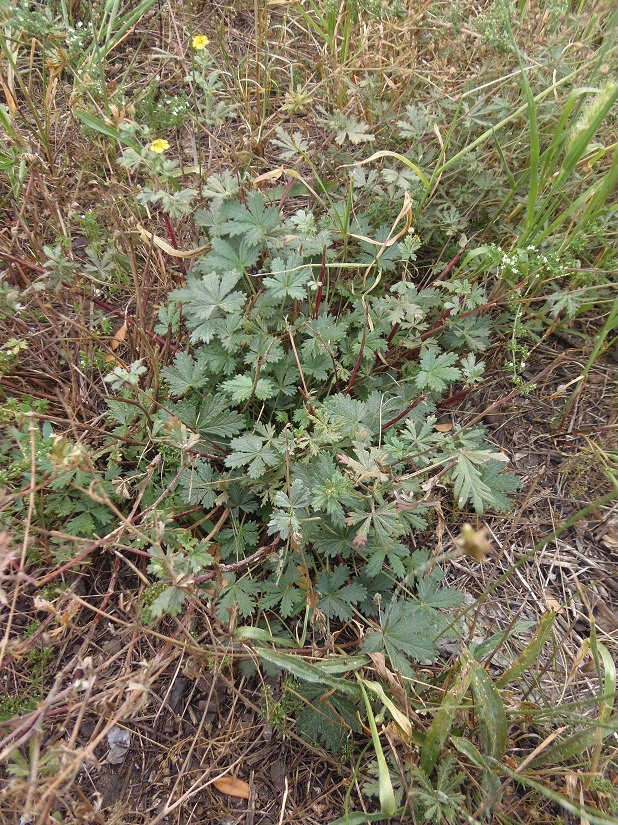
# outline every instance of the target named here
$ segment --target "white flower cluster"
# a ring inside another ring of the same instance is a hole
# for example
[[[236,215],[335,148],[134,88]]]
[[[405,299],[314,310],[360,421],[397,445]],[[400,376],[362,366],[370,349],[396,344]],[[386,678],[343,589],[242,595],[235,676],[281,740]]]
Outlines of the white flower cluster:
[[[66,31],[66,35],[65,42],[68,50],[84,48],[91,40],[93,35],[93,27],[91,21],[84,22],[78,19],[74,27],[68,27]]]

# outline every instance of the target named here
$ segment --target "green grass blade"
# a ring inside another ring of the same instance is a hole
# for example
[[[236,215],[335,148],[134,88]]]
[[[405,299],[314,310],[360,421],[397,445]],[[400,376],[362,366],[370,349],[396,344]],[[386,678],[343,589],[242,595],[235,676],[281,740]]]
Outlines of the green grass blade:
[[[132,27],[136,25],[141,18],[157,4],[157,0],[143,0],[134,8],[133,8],[121,17],[118,22],[119,27],[114,34],[108,28],[108,37],[106,41],[104,52],[106,56],[114,49]]]
[[[365,687],[377,695],[391,714],[396,723],[407,737],[418,745],[425,741],[421,734],[413,729],[411,721],[386,694],[384,689],[380,683],[374,681],[364,680]]]
[[[579,817],[581,822],[587,822],[591,825],[616,825],[617,821],[616,818],[610,815],[604,815],[597,810],[585,805],[580,805],[565,797],[553,790],[549,785],[538,782],[525,774],[513,771],[504,764],[498,767],[518,783],[522,784],[536,790],[541,795],[555,803],[575,817]]]
[[[531,762],[531,767],[536,768],[546,764],[562,764],[576,756],[581,756],[582,752],[594,745],[597,737],[597,729],[604,740],[618,732],[618,714],[614,714],[605,724],[598,726],[593,721],[590,728],[579,732],[552,746],[548,750],[541,754]]]
[[[497,681],[495,685],[498,690],[503,688],[513,681],[521,677],[525,671],[529,669],[533,663],[537,660],[540,652],[551,634],[556,617],[556,613],[547,613],[542,619],[536,632],[529,644],[524,649],[518,658],[502,675]]]
[[[135,141],[121,134],[118,130],[101,119],[81,110],[75,110],[74,114],[85,126],[92,129],[97,132],[117,141],[123,145],[133,149],[140,154],[143,148]]]
[[[396,807],[395,802],[394,791],[387,762],[382,747],[377,729],[374,715],[365,688],[364,680],[357,676],[365,704],[367,714],[372,736],[373,747],[375,751],[378,769],[379,795],[381,811],[388,817],[394,816]]]
[[[601,179],[597,180],[583,193],[577,198],[548,225],[541,231],[534,234],[529,238],[521,238],[520,244],[528,241],[537,245],[554,234],[569,220],[573,224],[569,232],[566,233],[559,248],[563,249],[570,244],[575,237],[583,231],[588,223],[596,216],[615,189],[618,182],[618,149],[614,154],[611,167]],[[542,225],[541,220],[545,215],[538,215],[536,223],[539,230]],[[582,210],[580,218],[573,223],[572,216]],[[559,194],[556,203],[563,198]]]
[[[315,684],[321,684],[355,697],[359,697],[359,691],[357,685],[347,679],[329,675],[327,671],[319,665],[307,662],[298,656],[281,653],[267,649],[256,649],[257,656],[287,671],[299,679]]]
[[[533,95],[520,51],[515,41],[507,14],[506,20],[510,38],[516,53],[520,69],[521,79],[528,113],[530,153],[529,168],[529,190],[527,200],[527,211],[525,225],[525,233],[528,234],[531,230],[534,223],[539,187],[539,170],[540,146],[536,102]]]
[[[470,667],[465,667],[459,674],[456,681],[445,694],[442,702],[425,736],[425,743],[421,749],[420,764],[426,775],[430,774],[436,763],[445,742],[450,732],[455,714],[461,705],[462,700],[468,690],[471,677]]]
[[[476,706],[476,712],[481,740],[486,754],[498,760],[502,759],[506,750],[507,738],[507,720],[503,702],[494,683],[489,675],[479,663],[470,658],[469,663],[471,678],[471,686]]]
[[[388,818],[388,815],[382,812],[369,813],[359,812],[352,812],[330,823],[330,825],[361,825],[366,822],[372,822],[381,821]]]

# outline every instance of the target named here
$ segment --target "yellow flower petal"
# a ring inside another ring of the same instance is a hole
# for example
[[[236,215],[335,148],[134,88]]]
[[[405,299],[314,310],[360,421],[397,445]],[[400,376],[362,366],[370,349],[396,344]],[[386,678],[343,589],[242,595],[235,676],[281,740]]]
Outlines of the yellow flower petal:
[[[158,154],[162,154],[170,148],[170,143],[165,139],[157,139],[152,142],[149,147],[150,151]]]
[[[207,36],[203,35],[197,35],[193,37],[192,44],[193,48],[197,50],[202,50],[206,48],[210,41]]]

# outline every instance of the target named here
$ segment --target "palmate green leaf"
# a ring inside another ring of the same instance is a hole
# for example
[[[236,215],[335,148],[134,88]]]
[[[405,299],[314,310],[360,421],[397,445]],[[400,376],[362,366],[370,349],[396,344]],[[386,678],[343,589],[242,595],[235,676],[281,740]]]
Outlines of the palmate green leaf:
[[[288,299],[303,300],[307,295],[307,286],[312,277],[311,267],[303,265],[303,259],[299,254],[294,252],[289,255],[286,261],[280,258],[273,258],[271,265],[272,277],[264,277],[263,284],[274,301],[281,301]]]
[[[143,204],[154,203],[159,202],[163,211],[175,220],[178,220],[193,210],[193,202],[197,195],[197,191],[193,189],[183,189],[174,193],[169,193],[163,190],[154,190],[146,188],[136,196],[138,201]]]
[[[422,769],[412,766],[412,777],[415,787],[414,796],[416,805],[423,811],[423,822],[447,823],[453,825],[457,822],[477,822],[465,813],[464,805],[467,799],[459,792],[467,777],[463,772],[454,772],[458,762],[451,754],[447,754],[440,761],[437,771],[436,779],[432,782]]]
[[[193,389],[200,389],[205,386],[208,381],[208,357],[204,351],[200,351],[196,360],[187,352],[181,352],[176,354],[173,365],[165,367],[161,370],[161,375],[167,383],[172,396],[181,397]]]
[[[339,431],[342,437],[357,438],[362,435],[377,433],[379,429],[380,423],[373,413],[368,403],[353,398],[349,395],[338,393],[328,397],[322,402],[321,409],[326,412],[328,421]]]
[[[304,375],[315,379],[321,382],[326,381],[333,373],[333,363],[331,359],[326,353],[315,352],[311,352],[303,356],[302,365]]]
[[[506,713],[503,701],[493,681],[485,669],[477,662],[470,657],[466,657],[470,672],[472,691],[475,701],[481,739],[485,754],[500,761],[505,754],[507,742],[507,722]]]
[[[365,267],[375,262],[378,269],[387,272],[394,272],[396,268],[396,263],[400,258],[398,248],[396,244],[382,248],[382,243],[388,241],[393,229],[387,225],[382,225],[369,234],[376,243],[372,244],[366,241],[361,241],[360,246],[363,252],[358,259],[359,264]],[[375,257],[381,253],[379,258]]]
[[[233,291],[242,275],[237,271],[226,272],[220,275],[213,271],[198,278],[190,276],[185,287],[174,290],[171,294],[171,300],[176,300],[182,303],[188,327],[193,330],[192,337],[194,341],[203,341],[207,343],[211,340],[217,330],[214,322],[228,314],[239,313],[243,308],[247,299],[245,293],[238,291]]]
[[[274,509],[271,516],[268,526],[268,532],[270,536],[278,533],[282,540],[286,541],[291,536],[296,543],[300,543],[302,537],[301,530],[301,520],[295,509]]]
[[[490,333],[492,326],[492,320],[489,316],[469,315],[462,318],[456,318],[448,324],[447,328],[440,339],[440,345],[447,350],[456,350],[469,349],[473,351],[483,351],[491,344]]]
[[[354,474],[357,483],[367,483],[371,481],[386,482],[390,479],[390,475],[383,469],[389,465],[389,454],[381,448],[368,446],[362,442],[354,441],[353,446],[355,457],[344,455],[339,456],[340,463],[347,468],[350,473]]]
[[[521,478],[512,472],[507,472],[502,461],[490,459],[487,463],[481,466],[481,474],[483,482],[491,491],[493,500],[490,507],[499,512],[508,512],[514,504],[507,494],[516,492],[521,487]]]
[[[395,503],[383,500],[381,496],[375,494],[369,505],[371,509],[369,512],[360,509],[352,511],[345,520],[346,525],[356,527],[359,535],[366,535],[373,529],[376,544],[387,551],[394,545],[392,540],[405,533],[405,527]]]
[[[262,596],[259,601],[259,608],[266,610],[277,609],[278,614],[284,618],[289,618],[299,613],[305,606],[307,599],[307,590],[300,587],[300,572],[295,564],[290,563],[285,571],[276,582],[268,581],[262,585]]]
[[[420,358],[420,369],[414,380],[418,390],[429,390],[436,393],[442,393],[449,384],[461,377],[461,370],[452,366],[458,359],[457,353],[449,352],[437,354],[435,350],[427,350]]]
[[[248,433],[231,440],[230,446],[232,453],[226,457],[225,462],[229,468],[247,467],[247,472],[250,478],[256,479],[263,475],[268,468],[273,467],[280,463],[282,457],[270,445],[269,441],[257,434]]]
[[[259,378],[256,384],[253,375],[237,375],[232,378],[225,381],[220,385],[222,390],[230,395],[235,403],[241,403],[250,399],[252,394],[260,400],[267,400],[276,396],[278,392],[277,388],[272,381],[266,378]]]
[[[431,574],[425,576],[418,581],[417,588],[417,597],[421,605],[427,608],[438,609],[448,609],[458,607],[463,603],[463,594],[455,588],[442,586],[444,575],[440,568],[436,568]]]
[[[65,524],[66,532],[73,535],[91,537],[95,535],[101,535],[105,532],[105,528],[112,523],[113,515],[108,507],[89,498],[82,497],[78,499],[68,496],[62,501],[60,496],[52,496],[46,509],[50,514],[62,513],[63,505],[67,510],[67,514],[71,513],[75,515]]]
[[[206,395],[201,399],[185,399],[169,406],[169,412],[176,416],[190,428],[197,431],[203,437],[218,441],[225,440],[241,432],[246,426],[245,418],[238,412],[230,408],[228,400],[221,394],[215,395]]]
[[[465,454],[461,453],[452,472],[454,484],[454,490],[458,507],[463,508],[468,501],[472,503],[477,513],[481,514],[489,506],[493,504],[494,499],[491,489],[483,480],[480,468]]]
[[[390,436],[385,443],[385,449],[396,458],[407,459],[416,466],[423,467],[429,466],[435,459],[435,447],[445,440],[443,435],[435,430],[436,416],[430,415],[418,420],[407,418],[405,422],[405,428],[396,435]]]
[[[249,348],[244,357],[244,362],[249,366],[257,367],[258,363],[262,366],[266,364],[273,364],[277,363],[283,359],[285,355],[281,342],[276,336],[266,333],[260,333],[251,336],[249,343]]]
[[[211,250],[197,262],[195,269],[202,272],[213,271],[235,271],[239,273],[245,272],[255,265],[259,259],[260,251],[259,247],[251,243],[245,238],[241,238],[240,242],[232,242],[220,237],[213,237],[211,244]]]
[[[223,396],[213,394],[204,397],[196,415],[195,425],[200,435],[218,440],[231,437],[242,431],[245,426],[245,419],[240,413],[231,409]]]
[[[297,155],[302,155],[308,153],[309,149],[309,144],[304,138],[301,132],[297,131],[291,136],[282,126],[275,126],[275,133],[278,137],[271,140],[273,145],[278,147],[282,150],[279,154],[279,157],[284,160],[289,161]]]
[[[217,599],[216,610],[217,617],[224,623],[229,623],[230,617],[230,612],[237,611],[238,615],[244,618],[248,617],[254,612],[256,604],[256,599],[260,592],[260,585],[255,581],[246,576],[223,588]]]
[[[486,372],[486,365],[485,361],[481,361],[477,362],[476,357],[473,353],[469,353],[466,357],[461,359],[461,365],[463,377],[468,385],[470,385],[482,380]]]
[[[388,346],[386,336],[378,329],[364,331],[361,329],[351,329],[348,335],[339,345],[341,362],[351,369],[356,363],[362,347],[362,363],[372,366],[375,360],[377,352],[385,352]]]
[[[222,529],[217,535],[217,539],[220,545],[220,554],[222,559],[227,560],[231,558],[238,560],[246,557],[257,548],[259,541],[258,527],[256,522],[246,521],[242,523],[235,522],[233,527]],[[229,506],[232,502],[228,500],[227,505]]]
[[[160,617],[164,615],[176,616],[180,614],[187,597],[187,593],[183,590],[174,586],[168,586],[160,593],[152,603],[148,605],[148,614],[154,618]]]
[[[303,355],[311,353],[327,353],[328,348],[333,354],[338,351],[337,344],[347,336],[348,324],[342,320],[340,321],[328,313],[328,306],[321,310],[318,318],[303,325],[302,332],[308,336],[302,344]]]
[[[232,237],[241,236],[250,245],[260,248],[264,245],[267,239],[282,234],[283,230],[283,220],[277,208],[273,206],[267,206],[265,197],[259,190],[249,193],[246,197],[246,206],[234,201],[226,201],[221,208],[221,215],[226,221],[220,229],[221,233]]]
[[[477,513],[482,514],[488,507],[492,507],[499,511],[509,510],[513,503],[503,493],[516,491],[520,485],[520,479],[514,474],[504,472],[504,461],[499,460],[500,453],[484,450],[467,449],[460,452],[455,466],[451,472],[458,505],[462,509],[468,501],[472,503]]]
[[[218,340],[212,340],[208,346],[200,349],[199,352],[205,354],[205,364],[209,373],[216,376],[225,376],[230,375],[236,371],[237,367],[237,361],[224,345]],[[222,323],[217,329],[217,333],[222,339],[224,336],[224,326]],[[233,318],[239,316],[230,316]]]
[[[385,564],[391,573],[402,580],[407,573],[403,560],[409,556],[409,550],[403,543],[390,539],[386,542],[378,542],[374,531],[370,531],[367,543],[362,549],[362,555],[368,560],[363,572],[370,577],[378,577]]]
[[[311,501],[309,491],[304,486],[301,480],[295,479],[290,486],[289,495],[280,490],[275,493],[275,505],[282,509],[303,509],[308,507]]]
[[[352,480],[337,468],[333,459],[330,455],[323,453],[302,464],[298,463],[293,474],[311,494],[311,504],[314,510],[326,512],[330,518],[330,523],[338,527],[343,527],[345,516],[344,506],[352,506],[359,500],[359,495],[354,491]]]
[[[410,104],[406,106],[406,120],[397,120],[398,133],[401,138],[405,139],[418,141],[430,128],[430,122],[425,111],[424,107]]]
[[[275,386],[278,393],[287,398],[296,397],[298,394],[298,388],[300,381],[300,376],[297,369],[290,360],[286,360],[278,363],[271,368],[269,372],[269,378]],[[283,401],[279,400],[279,407],[284,407]]]
[[[383,652],[387,654],[393,667],[405,675],[412,676],[412,671],[407,657],[423,662],[433,662],[438,652],[434,641],[436,634],[435,627],[418,604],[400,599],[393,599],[384,620],[380,630],[367,633],[360,645],[361,650],[368,653]]]
[[[366,589],[358,580],[347,584],[347,580],[350,575],[350,569],[344,565],[338,565],[331,571],[322,571],[318,576],[316,582],[316,589],[320,594],[319,609],[329,618],[336,617],[343,621],[351,619],[355,613],[350,606],[366,599]]]
[[[321,557],[328,558],[335,558],[339,556],[344,559],[349,558],[353,550],[353,539],[356,532],[351,528],[332,524],[329,518],[321,518],[318,522],[313,524],[307,536],[307,540]]]
[[[332,752],[336,753],[340,751],[347,739],[349,730],[359,733],[362,729],[358,717],[358,710],[356,704],[346,697],[338,695],[331,690],[326,691],[321,687],[307,685],[301,687],[298,692],[304,698],[307,703],[298,716],[298,728],[304,738],[316,744],[322,744]]]
[[[375,136],[368,131],[370,127],[365,121],[360,119],[354,115],[346,116],[340,112],[336,112],[334,116],[327,121],[336,134],[335,141],[341,145],[348,140],[355,145],[367,142],[371,142],[375,140]]]
[[[269,534],[279,533],[282,539],[286,541],[291,534],[299,542],[301,538],[301,521],[307,514],[307,509],[310,503],[309,491],[305,489],[303,482],[299,479],[295,479],[290,486],[289,495],[279,489],[275,494],[274,500],[275,506],[268,528]]]
[[[158,321],[154,327],[154,332],[165,337],[170,332],[175,334],[178,330],[180,322],[180,308],[175,303],[170,303],[160,308],[157,315]]]
[[[179,490],[185,503],[190,504],[200,504],[206,509],[210,509],[214,504],[216,497],[216,485],[213,481],[213,471],[211,465],[205,460],[198,458],[194,463],[193,467],[184,469],[179,479]]]
[[[213,173],[206,179],[206,183],[202,185],[200,192],[202,197],[215,200],[228,198],[237,195],[239,190],[239,184],[237,176],[232,174],[229,170],[225,170],[221,173]],[[196,224],[198,222],[196,217]]]

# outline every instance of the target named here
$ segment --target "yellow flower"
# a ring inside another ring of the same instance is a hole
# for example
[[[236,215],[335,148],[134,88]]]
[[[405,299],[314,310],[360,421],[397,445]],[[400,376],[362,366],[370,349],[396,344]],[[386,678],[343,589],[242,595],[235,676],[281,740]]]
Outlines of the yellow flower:
[[[150,151],[158,154],[162,154],[170,148],[169,142],[165,139],[156,139],[151,143],[149,147]]]
[[[192,41],[192,45],[195,50],[202,50],[206,48],[210,41],[207,36],[203,35],[195,35]]]

